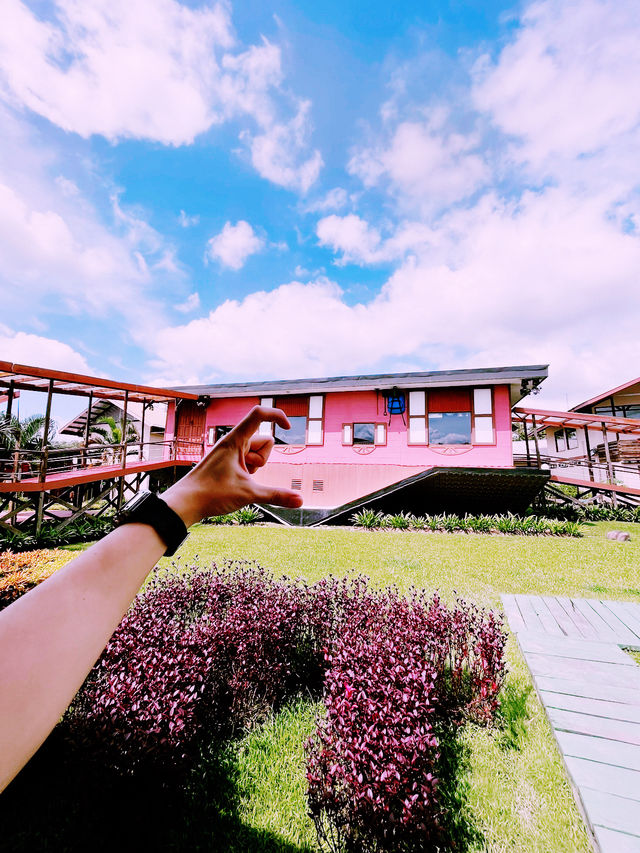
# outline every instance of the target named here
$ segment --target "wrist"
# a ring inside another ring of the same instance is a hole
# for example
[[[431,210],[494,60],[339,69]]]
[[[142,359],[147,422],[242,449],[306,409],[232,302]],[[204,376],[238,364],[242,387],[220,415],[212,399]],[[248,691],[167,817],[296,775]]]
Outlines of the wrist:
[[[204,516],[199,510],[193,495],[193,490],[182,487],[179,482],[160,495],[161,499],[175,512],[179,515],[187,528],[196,522],[201,521]]]

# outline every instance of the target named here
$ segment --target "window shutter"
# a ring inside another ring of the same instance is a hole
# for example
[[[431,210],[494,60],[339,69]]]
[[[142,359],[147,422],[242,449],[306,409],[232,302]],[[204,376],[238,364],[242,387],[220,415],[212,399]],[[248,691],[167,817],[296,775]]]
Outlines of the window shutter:
[[[323,442],[323,405],[324,401],[322,396],[316,395],[309,397],[308,410],[307,435],[307,445],[321,445]]]
[[[342,441],[343,445],[351,445],[353,442],[352,424],[344,424],[343,427],[342,437]]]
[[[491,388],[475,388],[473,391],[473,444],[495,444],[495,437],[493,413],[493,396]]]
[[[266,436],[271,436],[273,433],[273,424],[269,421],[260,423],[259,431],[259,435]],[[264,397],[260,401],[260,405],[267,408],[273,408],[273,398]]]
[[[385,445],[387,440],[387,431],[386,424],[377,424],[375,428],[375,438],[374,443],[377,445]]]

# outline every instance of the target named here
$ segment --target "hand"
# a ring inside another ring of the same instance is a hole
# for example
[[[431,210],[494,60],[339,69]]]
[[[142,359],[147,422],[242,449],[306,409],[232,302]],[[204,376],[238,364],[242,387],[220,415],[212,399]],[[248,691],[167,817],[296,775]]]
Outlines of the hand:
[[[300,507],[303,499],[299,493],[291,490],[260,485],[251,476],[256,470],[266,464],[274,443],[273,437],[257,435],[257,431],[262,421],[274,422],[285,429],[291,428],[288,419],[280,409],[256,406],[228,434],[221,438],[195,468],[162,495],[163,500],[181,516],[187,527],[205,517],[227,514],[250,503],[267,503],[290,508]]]

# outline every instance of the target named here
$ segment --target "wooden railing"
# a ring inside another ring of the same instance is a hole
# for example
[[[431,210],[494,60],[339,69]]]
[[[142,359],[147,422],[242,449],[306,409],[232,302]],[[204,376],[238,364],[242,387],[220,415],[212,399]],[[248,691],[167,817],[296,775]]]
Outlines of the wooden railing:
[[[54,448],[49,447],[44,450],[36,450],[0,451],[0,482],[20,482],[24,480],[37,478],[43,483],[49,475],[55,474],[70,473],[100,466],[118,466],[125,470],[132,463],[138,461],[150,461],[154,450],[158,455],[158,459],[177,459],[174,441],[150,442],[137,441],[110,445],[91,444],[86,447]]]

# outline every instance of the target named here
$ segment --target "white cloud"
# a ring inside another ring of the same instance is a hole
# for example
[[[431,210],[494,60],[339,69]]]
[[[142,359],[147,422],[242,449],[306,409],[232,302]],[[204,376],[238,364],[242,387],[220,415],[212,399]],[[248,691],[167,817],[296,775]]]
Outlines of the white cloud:
[[[160,322],[158,305],[150,294],[151,285],[161,288],[168,279],[182,279],[184,274],[177,264],[173,248],[146,222],[142,213],[123,207],[117,198],[104,197],[106,212],[102,217],[77,184],[59,173],[59,164],[63,159],[56,145],[43,146],[24,122],[0,107],[0,120],[4,133],[0,166],[0,287],[3,321],[24,326],[25,311],[42,321],[58,314],[66,315],[117,316],[125,329],[138,328],[144,335],[154,323]]]
[[[640,121],[640,52],[638,48],[638,6],[636,0],[542,0],[527,7],[513,41],[505,47],[495,64],[485,55],[476,66],[475,102],[481,110],[489,112],[497,125],[519,141],[512,153],[538,167],[589,155],[617,145],[625,135],[637,132]]]
[[[53,20],[41,20],[18,0],[7,0],[3,14],[4,23],[0,37],[0,60],[5,87],[14,99],[63,128],[87,137],[97,133],[113,140],[125,137],[147,138],[173,145],[187,143],[221,117],[223,106],[213,94],[220,73],[215,51],[232,46],[233,38],[226,4],[192,10],[172,0],[139,0],[133,4],[123,0],[94,0],[89,5],[81,0],[57,0]]]
[[[392,192],[426,212],[439,211],[455,202],[469,197],[488,181],[489,172],[477,149],[479,140],[473,135],[463,135],[446,128],[447,115],[441,110],[434,110],[430,119],[422,122],[404,120],[395,127],[388,143],[374,148],[366,147],[355,150],[348,165],[350,173],[360,177],[366,187],[372,187],[387,181]]]
[[[184,302],[175,305],[175,308],[182,313],[190,313],[200,307],[200,298],[198,293],[195,292],[190,294]]]
[[[251,225],[247,221],[241,220],[234,225],[227,222],[220,233],[209,240],[207,244],[206,258],[219,262],[223,265],[235,270],[241,269],[249,256],[262,250],[265,245],[265,240],[254,233]]]
[[[199,215],[187,215],[184,210],[180,210],[178,218],[178,222],[183,228],[187,228],[192,226],[198,224],[200,219]]]
[[[13,332],[5,327],[0,326],[0,359],[9,362],[91,375],[91,371],[84,357],[67,344],[57,340],[23,332]]]
[[[378,261],[381,238],[379,232],[358,216],[353,214],[341,217],[334,214],[320,220],[317,225],[316,231],[320,244],[342,252],[342,259],[340,263],[351,261],[370,263]]]
[[[341,252],[341,256],[336,263],[339,267],[349,263],[355,263],[363,265],[380,263],[400,259],[410,252],[422,252],[434,239],[434,232],[430,227],[418,222],[405,222],[396,227],[396,232],[383,241],[378,230],[353,213],[342,217],[334,214],[319,220],[316,231],[320,244],[329,247],[335,252]]]
[[[338,211],[344,208],[347,204],[349,199],[347,191],[341,187],[335,187],[329,191],[323,196],[315,201],[306,203],[303,207],[304,212],[311,213],[326,213],[330,211]]]
[[[323,162],[318,151],[307,153],[310,128],[308,102],[300,102],[284,90],[280,48],[266,41],[238,53],[226,1],[192,8],[174,0],[92,0],[54,0],[50,18],[40,18],[20,0],[5,0],[0,38],[0,95],[12,105],[28,108],[61,128],[87,138],[97,133],[112,141],[128,138],[151,140],[174,146],[192,143],[196,136],[225,121],[238,118],[246,125],[242,135],[248,143],[253,163],[260,174],[274,183],[305,192],[316,179]]]
[[[307,159],[302,154],[306,149],[306,144],[310,129],[308,117],[311,102],[305,101],[300,103],[296,116],[287,123],[273,123],[264,132],[253,136],[249,135],[252,163],[260,175],[276,184],[305,193],[316,181],[323,165],[323,161],[320,152],[316,149]]]

